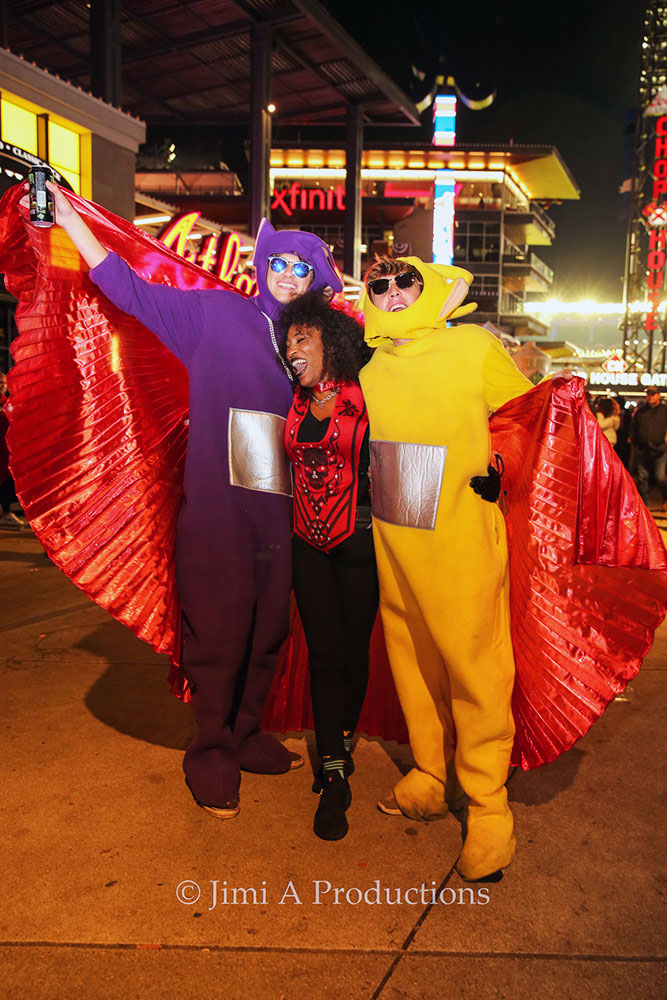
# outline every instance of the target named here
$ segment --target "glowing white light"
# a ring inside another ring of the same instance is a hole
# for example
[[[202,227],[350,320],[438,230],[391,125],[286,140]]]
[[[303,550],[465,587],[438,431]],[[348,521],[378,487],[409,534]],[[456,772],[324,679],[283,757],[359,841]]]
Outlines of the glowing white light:
[[[169,222],[173,218],[169,215],[147,215],[145,216],[141,216],[134,219],[134,225],[150,225]]]
[[[449,170],[437,171],[435,182],[433,218],[433,262],[440,264],[451,265],[453,260],[454,225],[455,207],[455,179],[454,172]]]

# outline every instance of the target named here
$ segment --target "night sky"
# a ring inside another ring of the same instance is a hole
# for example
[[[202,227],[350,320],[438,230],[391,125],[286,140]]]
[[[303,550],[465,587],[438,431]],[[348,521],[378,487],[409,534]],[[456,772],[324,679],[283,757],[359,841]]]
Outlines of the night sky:
[[[620,196],[617,189],[630,174],[631,142],[627,135],[628,118],[636,103],[644,7],[640,0],[580,0],[559,5],[520,0],[493,3],[477,0],[473,3],[430,2],[412,5],[402,0],[386,0],[380,5],[361,4],[358,0],[331,0],[327,9],[391,77],[407,90],[411,80],[410,62],[432,71],[442,56],[449,73],[459,80],[489,79],[496,82],[497,98],[489,109],[472,113],[458,101],[457,135],[461,141],[544,143],[556,145],[581,190],[581,200],[549,209],[556,224],[555,246],[536,250],[556,271],[555,296],[562,299],[594,298],[607,301],[621,300],[628,196]],[[405,140],[409,135],[402,129],[399,136]]]

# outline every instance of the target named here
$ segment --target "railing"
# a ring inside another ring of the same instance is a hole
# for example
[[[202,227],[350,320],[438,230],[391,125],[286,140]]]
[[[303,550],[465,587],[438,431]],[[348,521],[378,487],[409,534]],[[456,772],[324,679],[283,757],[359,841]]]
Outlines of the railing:
[[[534,270],[550,284],[553,284],[554,275],[554,271],[543,261],[536,254],[531,252],[530,255],[530,267]]]
[[[555,223],[542,207],[536,202],[530,202],[530,208],[533,213],[540,221],[542,225],[547,231],[552,239],[555,237]]]
[[[513,293],[505,292],[501,297],[501,314],[509,315],[524,314],[524,306],[523,299]]]
[[[539,275],[549,284],[553,284],[554,272],[551,268],[526,246],[517,246],[505,237],[503,247],[503,262],[510,264],[526,264]]]

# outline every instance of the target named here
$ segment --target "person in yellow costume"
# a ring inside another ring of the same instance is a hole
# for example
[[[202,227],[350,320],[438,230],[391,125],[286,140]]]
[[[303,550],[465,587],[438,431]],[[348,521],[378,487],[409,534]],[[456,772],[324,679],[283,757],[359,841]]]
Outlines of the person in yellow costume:
[[[367,343],[377,350],[359,375],[370,419],[373,526],[380,586],[380,606],[390,664],[408,729],[415,767],[395,784],[394,799],[378,804],[385,812],[399,812],[419,820],[442,816],[463,790],[469,798],[467,834],[456,868],[469,881],[489,877],[510,863],[516,847],[506,788],[514,731],[511,706],[514,666],[509,617],[508,556],[504,518],[496,503],[487,501],[470,487],[472,477],[486,476],[490,460],[489,416],[497,407],[532,388],[495,336],[475,324],[448,325],[451,320],[474,310],[475,304],[462,305],[473,276],[461,268],[425,263],[414,257],[399,259],[380,258],[367,274],[364,307]]]

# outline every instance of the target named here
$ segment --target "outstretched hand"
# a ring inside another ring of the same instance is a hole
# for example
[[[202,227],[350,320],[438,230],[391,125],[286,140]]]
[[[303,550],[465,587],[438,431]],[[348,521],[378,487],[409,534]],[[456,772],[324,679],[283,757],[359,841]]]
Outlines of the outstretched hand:
[[[54,221],[65,229],[75,246],[90,268],[94,268],[107,257],[108,252],[90,229],[82,217],[59,187],[54,183],[47,181],[47,186],[53,197],[54,203]],[[25,193],[18,202],[19,209],[24,219],[28,222],[29,216],[29,204],[28,183],[24,185]]]

